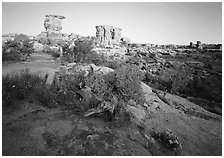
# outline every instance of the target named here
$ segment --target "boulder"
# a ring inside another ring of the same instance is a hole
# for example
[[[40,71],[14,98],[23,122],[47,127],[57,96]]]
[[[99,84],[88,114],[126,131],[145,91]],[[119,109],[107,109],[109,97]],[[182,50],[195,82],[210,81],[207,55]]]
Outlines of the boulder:
[[[141,81],[141,85],[143,93],[148,94],[152,93],[152,88],[150,87],[146,84],[142,82]]]
[[[122,38],[121,39],[122,43],[127,44],[131,43],[131,41],[128,37],[124,37]]]
[[[34,42],[33,47],[34,51],[39,52],[39,51],[43,51],[44,47],[43,44],[42,44],[38,42]]]
[[[46,38],[47,36],[47,32],[43,31],[35,37],[37,38],[35,39],[39,40],[43,38]]]
[[[93,69],[94,73],[100,73],[104,75],[108,74],[109,73],[114,71],[114,70],[108,67],[102,66],[97,66],[93,64],[90,64],[90,65]]]

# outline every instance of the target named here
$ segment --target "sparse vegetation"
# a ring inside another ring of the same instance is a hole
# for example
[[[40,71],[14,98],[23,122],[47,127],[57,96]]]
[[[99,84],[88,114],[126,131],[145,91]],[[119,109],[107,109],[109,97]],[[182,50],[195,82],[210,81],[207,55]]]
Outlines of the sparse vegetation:
[[[117,91],[118,94],[123,97],[124,100],[127,101],[131,99],[135,100],[137,103],[141,103],[144,102],[143,95],[142,93],[140,83],[141,85],[141,80],[142,80],[144,76],[140,69],[137,66],[133,65],[127,64],[115,70],[115,87]]]
[[[8,107],[13,106],[17,101],[21,101],[24,100],[37,102],[43,105],[48,107],[52,106],[53,100],[53,91],[52,87],[46,84],[47,74],[45,78],[43,78],[35,74],[30,74],[28,70],[27,69],[22,71],[14,76],[3,76],[2,81],[2,90],[3,106],[7,108]]]
[[[4,44],[2,48],[2,60],[5,61],[20,61],[25,60],[34,52],[32,47],[33,45],[32,43],[27,36],[16,36],[14,40],[13,41],[9,41]]]

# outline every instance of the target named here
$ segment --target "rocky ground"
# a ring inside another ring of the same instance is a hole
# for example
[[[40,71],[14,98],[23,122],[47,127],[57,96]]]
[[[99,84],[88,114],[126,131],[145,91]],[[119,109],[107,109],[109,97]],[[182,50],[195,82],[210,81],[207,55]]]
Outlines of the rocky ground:
[[[3,155],[96,155],[142,155],[193,155],[222,155],[222,120],[221,116],[212,113],[205,110],[199,106],[190,102],[185,99],[175,95],[166,94],[165,98],[169,102],[165,102],[161,99],[159,90],[155,93],[151,88],[142,83],[142,89],[145,95],[146,103],[144,114],[139,110],[134,119],[130,121],[118,121],[120,120],[105,121],[100,117],[85,117],[81,114],[77,115],[75,111],[69,108],[56,107],[50,109],[31,102],[20,102],[16,103],[22,108],[18,109],[10,109],[3,111],[2,132],[2,147]],[[51,57],[45,54],[33,54],[31,58],[31,62],[23,62],[15,64],[3,65],[3,75],[9,73],[16,72],[20,69],[29,68],[31,72],[41,74],[50,73],[49,84],[53,78],[53,74],[58,69],[60,64],[56,63]]]

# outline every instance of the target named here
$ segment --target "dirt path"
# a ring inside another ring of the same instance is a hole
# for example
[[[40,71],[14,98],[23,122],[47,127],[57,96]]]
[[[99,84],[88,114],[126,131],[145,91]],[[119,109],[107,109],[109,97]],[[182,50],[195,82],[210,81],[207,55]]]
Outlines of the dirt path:
[[[29,69],[29,72],[45,76],[46,72],[49,76],[47,82],[47,83],[51,83],[53,79],[54,75],[54,74],[58,69],[60,65],[60,63],[54,60],[52,56],[44,53],[33,53],[31,56],[29,61],[20,62],[11,64],[3,64],[2,69],[2,74],[3,76],[8,74],[12,75],[15,74],[24,69]]]

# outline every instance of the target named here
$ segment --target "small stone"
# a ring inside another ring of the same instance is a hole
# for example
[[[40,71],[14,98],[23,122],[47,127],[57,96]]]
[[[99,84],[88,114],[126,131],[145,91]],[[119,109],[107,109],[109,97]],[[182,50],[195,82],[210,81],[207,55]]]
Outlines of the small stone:
[[[93,134],[95,135],[89,135],[88,134],[87,139],[95,140],[93,139],[99,139],[100,136],[97,134]]]
[[[133,99],[130,99],[128,102],[129,105],[135,107],[136,107],[136,103],[137,104]]]
[[[67,64],[67,67],[72,67],[78,63],[72,62],[74,63],[71,63]]]
[[[88,131],[89,130],[88,126],[87,126],[83,124],[78,124],[77,129],[80,130],[84,130]]]

